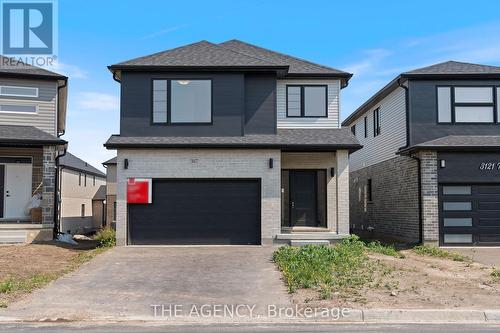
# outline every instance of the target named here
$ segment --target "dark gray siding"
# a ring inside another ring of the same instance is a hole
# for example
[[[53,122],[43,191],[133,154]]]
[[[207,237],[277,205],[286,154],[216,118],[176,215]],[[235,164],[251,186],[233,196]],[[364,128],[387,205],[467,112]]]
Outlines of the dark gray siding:
[[[239,136],[243,134],[244,114],[244,75],[239,73],[146,73],[123,72],[121,86],[121,111],[120,132],[121,136]],[[179,79],[212,79],[212,100],[213,124],[180,124],[174,125],[152,124],[152,82],[155,78],[160,79],[164,78]]]
[[[276,78],[274,75],[266,74],[245,74],[245,120],[244,129],[246,134],[276,134]]]
[[[410,144],[413,145],[446,136],[451,135],[498,135],[500,132],[500,124],[437,124],[437,107],[436,86],[444,85],[481,86],[489,85],[494,86],[500,86],[500,80],[410,80],[409,84],[410,126]]]
[[[445,160],[445,168],[438,168],[438,181],[444,183],[500,183],[500,153],[486,152],[470,152],[458,153],[444,152],[442,153],[438,153],[438,160]]]

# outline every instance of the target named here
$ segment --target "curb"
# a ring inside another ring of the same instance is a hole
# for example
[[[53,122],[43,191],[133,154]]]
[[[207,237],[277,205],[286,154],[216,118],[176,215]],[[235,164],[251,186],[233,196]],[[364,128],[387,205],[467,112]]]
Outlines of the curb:
[[[252,318],[195,318],[191,317],[167,318],[156,318],[149,316],[129,316],[111,317],[77,318],[53,317],[33,318],[0,316],[0,323],[44,323],[49,324],[80,323],[84,324],[111,323],[145,323],[171,325],[198,324],[302,324],[325,324],[340,323],[338,324],[361,323],[435,323],[485,323],[500,324],[500,310],[463,310],[429,309],[399,310],[391,309],[370,309],[366,310],[350,310],[348,317],[343,317],[336,320],[332,318],[320,318],[316,317],[304,318],[295,317],[285,318],[258,317]]]

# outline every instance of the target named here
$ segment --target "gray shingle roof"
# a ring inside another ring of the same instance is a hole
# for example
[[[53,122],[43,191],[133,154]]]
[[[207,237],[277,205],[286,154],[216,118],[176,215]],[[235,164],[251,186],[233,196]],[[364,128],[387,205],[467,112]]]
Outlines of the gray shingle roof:
[[[333,68],[318,64],[302,59],[253,45],[239,40],[234,39],[218,44],[224,47],[229,48],[237,52],[263,59],[276,64],[287,65],[289,66],[288,74],[336,74],[350,77],[352,74]]]
[[[98,176],[103,177],[107,176],[102,172],[96,168],[84,161],[72,154],[66,151],[66,155],[62,156],[59,161],[60,165],[64,166],[71,169],[84,172]]]
[[[101,185],[98,189],[97,191],[92,199],[93,200],[97,200],[101,201],[106,199],[106,185]]]
[[[467,74],[500,74],[500,67],[494,66],[484,65],[453,61],[448,61],[446,62],[440,63],[425,67],[402,73],[402,76],[409,75],[451,75],[458,74],[456,75]]]
[[[480,150],[500,150],[500,136],[468,136],[470,135],[459,136],[451,135],[421,143],[402,150],[401,152],[429,149],[434,150],[444,150],[448,149],[459,150],[465,150],[469,149]]]
[[[235,67],[256,67],[275,68],[284,71],[288,70],[288,75],[315,76],[313,75],[326,76],[335,76],[348,79],[353,75],[330,67],[317,64],[301,59],[273,51],[237,40],[232,40],[217,44],[206,41],[202,41],[149,55],[118,63],[109,67],[111,70],[120,68],[145,67],[163,67],[167,68],[188,67],[222,67],[226,68]]]
[[[277,134],[257,134],[241,136],[207,137],[125,137],[117,135],[111,136],[105,144],[106,148],[133,147],[142,147],[203,148],[219,147],[240,148],[251,148],[304,149],[345,149],[356,150],[362,147],[357,140],[352,134],[349,129],[278,129]]]
[[[10,58],[0,55],[0,74],[15,75],[35,76],[40,77],[44,77],[58,79],[67,79],[67,77],[63,75],[54,72],[38,67],[23,63],[22,61],[12,58]]]
[[[65,144],[65,141],[52,135],[33,126],[24,126],[4,125],[0,125],[0,145],[8,145],[12,144],[19,145],[31,145],[54,144]]]
[[[195,67],[224,67],[228,66],[241,67],[250,67],[254,66],[263,67],[273,67],[277,66],[276,64],[259,58],[243,54],[207,41],[202,41],[160,52],[119,63],[112,66],[163,66],[186,67],[194,66]]]
[[[108,165],[117,164],[117,157],[115,157],[113,158],[108,160],[102,163],[104,165]]]

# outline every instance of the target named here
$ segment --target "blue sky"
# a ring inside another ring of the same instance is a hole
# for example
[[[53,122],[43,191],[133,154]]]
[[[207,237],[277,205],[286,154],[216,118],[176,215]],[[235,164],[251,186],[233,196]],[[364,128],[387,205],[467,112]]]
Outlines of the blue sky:
[[[259,1],[220,1],[100,0],[59,0],[59,71],[69,76],[69,98],[66,139],[70,142],[70,151],[101,169],[101,162],[115,155],[113,151],[106,151],[102,145],[111,133],[119,133],[119,85],[113,80],[106,66],[121,61],[205,39],[215,43],[235,38],[354,73],[354,77],[341,96],[341,115],[343,119],[365,100],[400,72],[447,60],[451,60],[500,65],[500,1],[491,0],[459,1],[337,1]]]

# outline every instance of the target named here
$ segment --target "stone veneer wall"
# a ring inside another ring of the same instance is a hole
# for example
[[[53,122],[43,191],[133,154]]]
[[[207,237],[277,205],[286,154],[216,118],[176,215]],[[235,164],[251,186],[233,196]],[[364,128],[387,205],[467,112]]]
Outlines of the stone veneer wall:
[[[54,197],[55,191],[56,169],[55,164],[56,150],[56,146],[43,146],[43,175],[42,198],[42,223],[47,224],[53,223],[54,219]]]
[[[415,159],[404,156],[400,156],[350,173],[350,198],[351,232],[370,235],[374,238],[390,238],[412,243],[419,241],[419,227],[418,186],[418,163]],[[372,202],[368,202],[367,187],[367,181],[372,178]],[[368,233],[368,228],[375,228]]]

